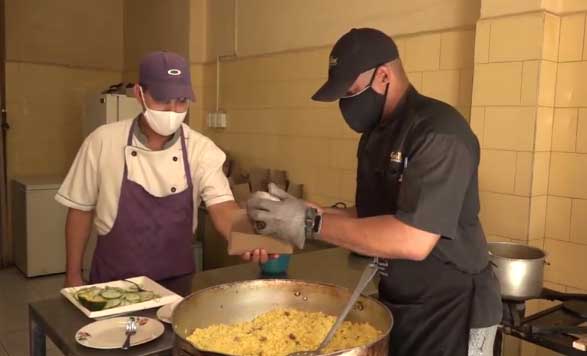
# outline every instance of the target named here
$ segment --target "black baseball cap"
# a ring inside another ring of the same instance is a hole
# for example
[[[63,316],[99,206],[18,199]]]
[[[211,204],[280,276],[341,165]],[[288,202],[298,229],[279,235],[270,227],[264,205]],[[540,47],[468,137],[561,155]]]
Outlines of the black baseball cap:
[[[316,101],[334,101],[339,99],[344,96],[349,88],[360,74],[378,66],[399,58],[398,50],[394,41],[384,33],[378,30],[370,28],[361,28],[357,29],[352,29],[338,40],[331,51],[329,58],[328,80],[311,98]]]
[[[194,101],[195,97],[192,89],[190,72],[188,63],[183,57],[176,53],[163,51],[158,51],[147,54],[141,61],[139,72],[139,83],[147,88],[153,98],[160,101],[165,101],[173,99],[186,98]]]

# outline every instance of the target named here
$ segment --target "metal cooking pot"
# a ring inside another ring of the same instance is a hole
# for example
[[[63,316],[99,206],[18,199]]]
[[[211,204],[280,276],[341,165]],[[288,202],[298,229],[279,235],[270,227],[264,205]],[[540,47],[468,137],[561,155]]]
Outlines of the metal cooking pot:
[[[504,299],[520,301],[537,297],[541,295],[543,287],[543,280],[545,260],[545,252],[537,248],[520,244],[505,242],[493,242],[488,244],[490,259],[492,263],[501,288],[501,294]]]
[[[220,285],[199,291],[185,298],[174,310],[172,323],[176,338],[173,354],[177,356],[221,355],[221,354],[198,350],[186,339],[197,328],[202,328],[215,324],[224,323],[229,324],[251,320],[256,316],[279,307],[286,307],[311,312],[321,312],[332,315],[338,315],[352,294],[348,289],[332,285],[292,280],[254,280]],[[346,320],[357,322],[367,322],[382,332],[382,336],[373,343],[347,350],[338,351],[327,355],[364,356],[383,356],[389,353],[389,335],[394,322],[391,313],[382,303],[373,298],[361,296]]]

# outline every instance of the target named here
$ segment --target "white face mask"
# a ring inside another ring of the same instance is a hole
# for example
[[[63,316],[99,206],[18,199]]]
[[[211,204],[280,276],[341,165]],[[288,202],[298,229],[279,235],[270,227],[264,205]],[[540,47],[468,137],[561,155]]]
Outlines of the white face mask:
[[[165,136],[169,136],[173,134],[178,130],[185,118],[187,111],[179,113],[172,111],[161,111],[155,110],[148,108],[144,99],[144,95],[141,87],[141,94],[143,103],[145,107],[145,111],[143,115],[151,129],[160,135]]]

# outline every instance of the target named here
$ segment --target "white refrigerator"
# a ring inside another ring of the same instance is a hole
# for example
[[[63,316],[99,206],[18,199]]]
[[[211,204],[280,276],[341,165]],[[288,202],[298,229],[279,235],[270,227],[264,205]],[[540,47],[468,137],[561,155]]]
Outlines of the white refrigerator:
[[[118,94],[102,94],[90,96],[86,101],[85,110],[82,122],[82,137],[86,137],[94,130],[101,125],[118,121],[135,118],[142,110],[141,106],[138,102],[136,98]]]

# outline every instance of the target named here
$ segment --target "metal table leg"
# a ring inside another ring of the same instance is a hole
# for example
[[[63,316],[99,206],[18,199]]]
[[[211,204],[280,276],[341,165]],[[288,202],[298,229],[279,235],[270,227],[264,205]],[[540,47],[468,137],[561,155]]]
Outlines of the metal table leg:
[[[46,335],[44,327],[39,323],[37,319],[35,314],[29,308],[29,348],[31,356],[46,356]]]

